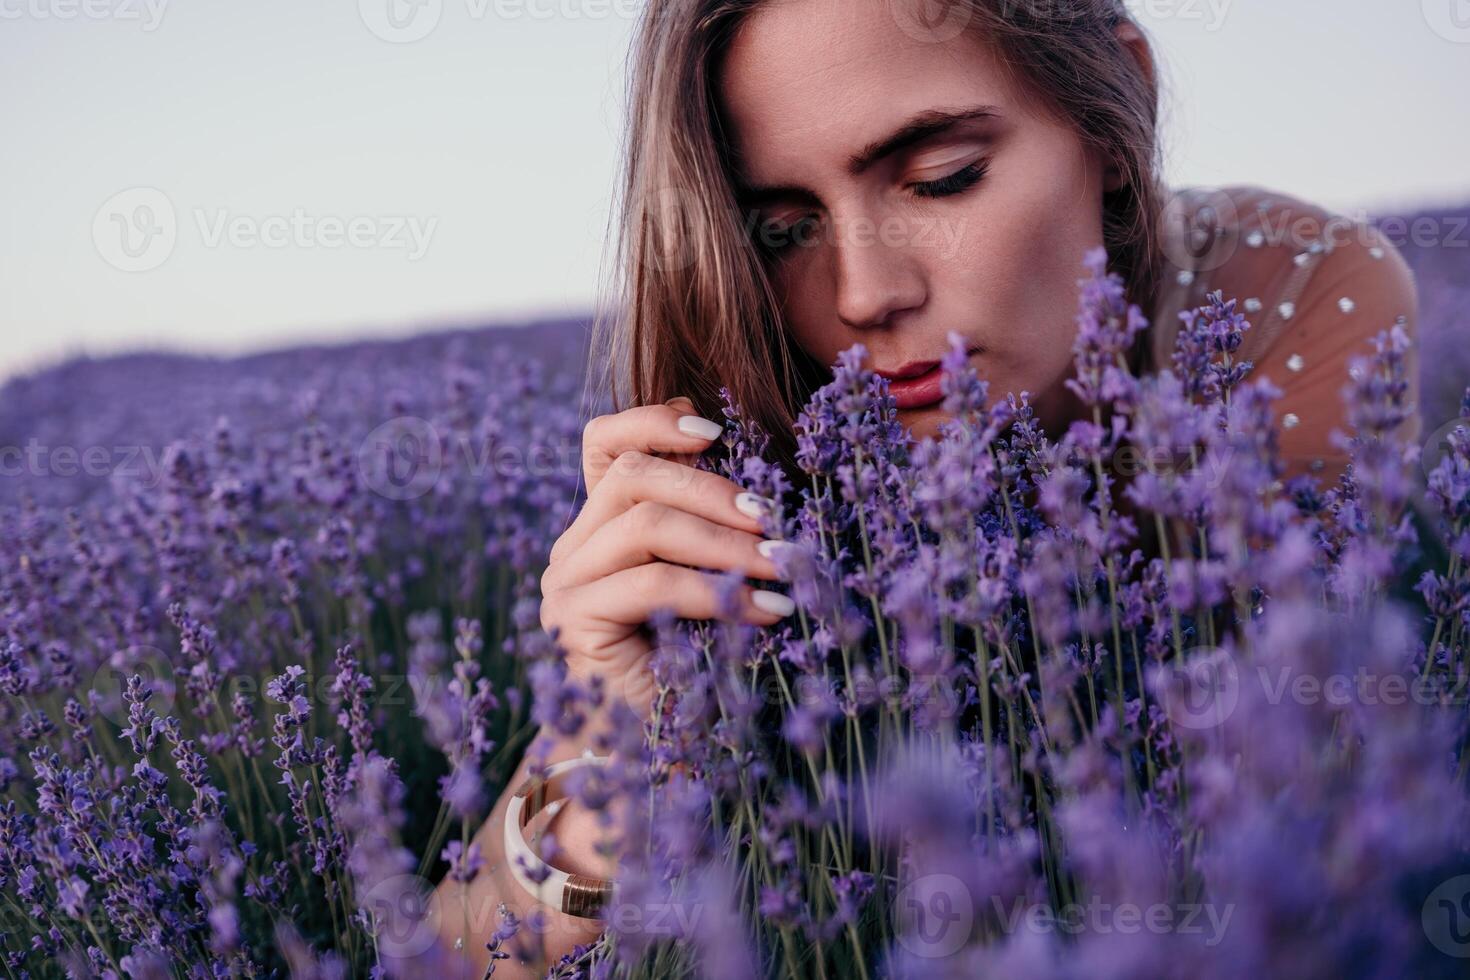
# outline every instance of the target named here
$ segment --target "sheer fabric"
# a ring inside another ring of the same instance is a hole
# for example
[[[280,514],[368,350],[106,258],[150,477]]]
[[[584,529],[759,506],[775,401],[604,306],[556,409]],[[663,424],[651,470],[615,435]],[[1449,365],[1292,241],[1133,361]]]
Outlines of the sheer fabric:
[[[1414,275],[1394,245],[1368,223],[1251,184],[1219,188],[1193,188],[1178,192],[1165,227],[1166,274],[1151,321],[1150,356],[1155,367],[1168,367],[1181,312],[1205,303],[1207,294],[1218,288],[1250,322],[1237,357],[1254,363],[1250,378],[1266,377],[1284,394],[1276,403],[1279,440],[1288,478],[1307,472],[1332,483],[1349,460],[1328,438],[1333,429],[1349,433],[1342,388],[1347,384],[1350,358],[1372,353],[1371,337],[1397,323],[1415,340],[1418,305]],[[1414,413],[1401,434],[1410,441],[1418,440],[1423,424],[1418,412],[1417,349],[1411,348],[1407,367]]]

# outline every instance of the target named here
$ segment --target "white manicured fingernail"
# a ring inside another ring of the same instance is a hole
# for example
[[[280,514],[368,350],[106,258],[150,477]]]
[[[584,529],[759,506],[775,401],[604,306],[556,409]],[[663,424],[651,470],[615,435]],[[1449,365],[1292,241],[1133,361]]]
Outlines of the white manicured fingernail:
[[[681,432],[695,437],[712,440],[721,437],[724,428],[716,422],[695,415],[687,415],[679,418],[677,424]]]
[[[795,609],[795,603],[790,597],[777,592],[762,590],[752,592],[752,602],[759,610],[783,617],[791,614]]]
[[[764,540],[758,543],[757,548],[758,552],[764,557],[774,562],[776,553],[782,549],[792,547],[788,542],[773,540]]]
[[[769,513],[769,502],[757,495],[749,492],[743,492],[736,496],[735,503],[737,509],[753,518],[759,519]]]

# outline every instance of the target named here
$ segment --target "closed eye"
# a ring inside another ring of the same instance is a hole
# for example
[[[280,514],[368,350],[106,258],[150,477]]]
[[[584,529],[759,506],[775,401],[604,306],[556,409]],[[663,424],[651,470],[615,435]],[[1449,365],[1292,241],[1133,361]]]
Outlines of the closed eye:
[[[910,185],[915,195],[920,197],[937,198],[959,194],[979,183],[989,171],[989,160],[976,161],[945,177],[932,181],[915,183]]]
[[[782,257],[795,247],[815,244],[818,232],[812,223],[820,221],[816,215],[809,214],[787,225],[773,220],[762,222],[754,231],[757,246],[767,255],[774,258]]]
[[[792,223],[784,225],[773,221],[761,222],[757,231],[758,245],[767,256],[777,258],[785,256],[794,246],[814,244],[816,239],[811,223],[818,220],[815,215],[807,215]],[[940,198],[958,195],[980,183],[989,172],[990,160],[977,160],[942,178],[932,181],[909,184],[916,197]]]

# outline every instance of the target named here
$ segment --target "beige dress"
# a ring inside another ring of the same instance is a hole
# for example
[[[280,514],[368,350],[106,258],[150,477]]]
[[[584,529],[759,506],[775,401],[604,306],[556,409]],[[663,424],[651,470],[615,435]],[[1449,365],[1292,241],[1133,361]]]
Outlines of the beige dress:
[[[1266,377],[1284,393],[1276,405],[1281,449],[1288,477],[1308,472],[1332,483],[1347,463],[1347,456],[1328,441],[1332,429],[1349,432],[1342,393],[1352,356],[1372,354],[1372,336],[1399,323],[1414,339],[1418,309],[1414,275],[1393,244],[1365,222],[1260,187],[1241,185],[1219,188],[1192,188],[1176,193],[1165,228],[1166,267],[1159,300],[1154,312],[1150,354],[1155,365],[1168,366],[1179,324],[1178,312],[1204,304],[1208,293],[1218,288],[1250,322],[1238,356],[1255,364],[1251,377]],[[1415,412],[1402,433],[1408,441],[1418,441],[1423,424],[1418,412],[1417,349],[1408,355],[1409,398]]]

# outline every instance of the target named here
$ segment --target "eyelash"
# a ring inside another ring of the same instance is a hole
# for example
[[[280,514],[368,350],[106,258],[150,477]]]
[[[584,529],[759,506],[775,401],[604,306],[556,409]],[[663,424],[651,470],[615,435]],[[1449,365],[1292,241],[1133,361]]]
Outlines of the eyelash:
[[[941,198],[958,195],[978,184],[985,178],[989,170],[989,160],[981,160],[972,163],[945,177],[932,181],[920,182],[910,185],[916,196],[926,198]],[[766,251],[774,257],[781,257],[793,246],[789,243],[767,246]],[[812,217],[807,216],[787,228],[788,233],[792,233]]]
[[[950,196],[961,193],[983,180],[989,169],[989,160],[981,160],[970,164],[952,174],[934,181],[922,182],[911,185],[916,195],[920,197],[938,198]]]

